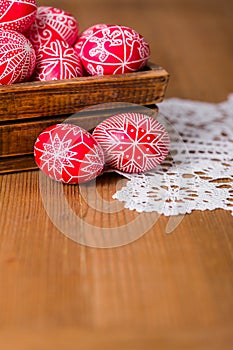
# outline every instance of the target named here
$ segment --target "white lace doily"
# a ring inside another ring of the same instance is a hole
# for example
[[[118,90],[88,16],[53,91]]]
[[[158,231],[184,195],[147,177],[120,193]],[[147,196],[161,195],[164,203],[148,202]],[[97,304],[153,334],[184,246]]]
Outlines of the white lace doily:
[[[227,101],[217,104],[171,98],[166,100],[160,105],[158,119],[165,127],[169,133],[171,141],[170,157],[153,171],[143,174],[127,174],[128,180],[127,185],[115,193],[113,198],[125,202],[125,207],[140,212],[155,212],[168,216],[189,213],[193,210],[213,210],[217,208],[229,210],[233,216],[233,94],[231,94]]]

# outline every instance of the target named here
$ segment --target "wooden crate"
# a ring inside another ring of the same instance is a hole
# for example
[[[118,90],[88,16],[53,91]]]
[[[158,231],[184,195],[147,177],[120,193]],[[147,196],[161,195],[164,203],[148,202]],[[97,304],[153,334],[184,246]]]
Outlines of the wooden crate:
[[[156,109],[155,103],[159,103],[163,100],[169,78],[168,74],[163,68],[151,63],[145,70],[138,72],[121,75],[110,76],[88,77],[59,81],[23,83],[0,87],[0,173],[4,173],[18,171],[35,169],[37,168],[33,158],[33,149],[34,143],[39,133],[47,127],[54,124],[64,122],[72,114],[72,122],[88,130],[92,129],[100,122],[111,115],[136,108],[141,109],[139,105],[151,107],[152,111]],[[133,103],[139,106],[128,106],[123,104],[117,107],[113,102]],[[109,103],[108,107],[99,105],[99,104]],[[90,106],[96,106],[91,109]]]

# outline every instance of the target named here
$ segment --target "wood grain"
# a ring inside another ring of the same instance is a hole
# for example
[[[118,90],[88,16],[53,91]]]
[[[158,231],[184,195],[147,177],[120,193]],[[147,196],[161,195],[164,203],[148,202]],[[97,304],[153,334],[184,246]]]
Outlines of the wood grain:
[[[134,72],[125,74],[91,77],[85,77],[56,81],[19,83],[0,87],[0,123],[12,121],[12,124],[21,119],[34,119],[44,117],[48,117],[74,113],[85,107],[100,104],[112,102],[129,102],[144,105],[154,104],[162,101],[168,84],[169,76],[166,70],[150,62],[144,71]]]
[[[66,237],[52,224],[45,210],[40,192],[39,171],[0,176],[0,347],[5,350],[51,350],[130,349],[193,350],[231,350],[233,340],[233,218],[228,212],[221,210],[197,212],[185,216],[180,223],[174,218],[159,217],[152,213],[150,218],[156,222],[141,238],[130,244],[115,249],[96,249],[77,244]],[[164,66],[172,74],[168,89],[168,95],[217,102],[225,99],[232,90],[232,0],[147,0],[143,1],[131,0],[89,0],[76,2],[50,0],[50,4],[75,13],[80,19],[80,29],[99,22],[122,23],[133,27],[144,34],[151,43],[153,60]],[[64,195],[74,214],[80,221],[76,232],[82,232],[83,221],[101,227],[126,226],[126,234],[131,227],[127,225],[139,217],[143,229],[150,219],[120,207],[116,213],[104,212],[91,207],[100,204],[99,197],[113,205],[112,195],[117,187],[121,185],[121,177],[111,174],[106,175],[98,180],[96,192],[92,187],[63,186]],[[61,201],[55,202],[61,188],[53,182],[46,192],[49,208],[56,210],[58,219],[61,209]],[[170,234],[165,233],[167,224],[178,227]],[[69,221],[65,215],[60,217],[65,226],[69,227]],[[41,4],[49,4],[45,1],[37,1]]]

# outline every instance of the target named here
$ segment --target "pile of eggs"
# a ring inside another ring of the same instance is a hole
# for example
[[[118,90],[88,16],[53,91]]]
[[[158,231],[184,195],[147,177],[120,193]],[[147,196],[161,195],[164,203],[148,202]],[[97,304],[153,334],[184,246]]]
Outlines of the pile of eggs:
[[[0,0],[0,85],[36,80],[42,81],[75,78],[88,75],[107,75],[128,73],[142,69],[148,62],[150,51],[149,45],[141,35],[129,27],[118,25],[97,24],[79,34],[78,21],[70,14],[61,9],[45,6],[37,6],[35,0]]]
[[[0,85],[5,85],[34,80],[43,81],[75,78],[90,75],[108,75],[129,73],[140,70],[147,64],[150,53],[149,45],[139,33],[129,27],[118,25],[96,24],[79,34],[78,21],[70,14],[61,9],[45,6],[37,7],[35,0],[0,0]],[[50,126],[39,134],[34,146],[34,153],[35,161],[40,169],[47,175],[54,180],[65,183],[76,184],[89,181],[103,173],[106,168],[129,173],[140,173],[153,169],[165,159],[168,153],[170,144],[169,136],[163,126],[153,118],[139,113],[124,113],[119,115],[115,115],[105,120],[97,126],[92,134],[76,125],[63,123]]]

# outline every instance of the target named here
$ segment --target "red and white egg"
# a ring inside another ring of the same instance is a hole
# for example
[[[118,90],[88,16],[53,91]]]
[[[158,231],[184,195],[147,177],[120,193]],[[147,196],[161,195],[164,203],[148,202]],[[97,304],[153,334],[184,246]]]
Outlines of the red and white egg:
[[[84,75],[83,68],[79,57],[74,48],[65,42],[60,40],[55,40],[57,41],[52,41],[45,45],[40,47],[37,52],[36,67],[34,77],[34,79],[42,81],[52,80],[69,79],[79,77]]]
[[[90,27],[84,31],[79,35],[78,39],[75,44],[74,47],[74,48],[79,55],[80,55],[81,50],[84,43],[88,37],[92,35],[95,31],[101,29],[106,28],[109,26],[105,24],[97,24]]]
[[[54,180],[71,184],[76,184],[89,181],[101,174],[104,166],[104,156],[101,148],[91,134],[78,126],[63,123],[51,126],[44,130],[38,137],[34,146],[34,154],[35,160],[39,168],[47,175]]]
[[[103,149],[106,163],[109,167],[128,173],[139,173],[148,171],[154,168],[164,160],[168,153],[170,145],[170,140],[168,134],[163,126],[155,119],[144,114],[138,113],[125,113],[113,116],[105,120],[96,127],[93,133],[94,137]]]
[[[35,20],[37,7],[35,0],[0,0],[0,28],[3,29],[13,30],[17,31],[22,32],[26,31],[32,24]]]
[[[22,34],[14,31],[8,30],[4,30],[0,29],[0,84],[5,85],[24,81],[28,79],[32,74],[34,70],[35,66],[36,57],[34,49],[32,45],[28,39]]]
[[[129,27],[116,25],[108,25],[107,28],[98,29],[94,30],[93,34],[89,36],[82,46],[80,56],[83,64],[88,73],[92,75],[106,75],[127,73],[139,70],[147,64],[149,58],[150,52],[149,44],[147,42],[139,33]]]
[[[70,45],[73,45],[77,39],[78,35],[78,24],[76,19],[72,15],[65,11],[61,9],[52,7],[42,6],[38,8],[36,14],[36,18],[30,29],[27,34],[28,37],[34,46],[36,50],[41,46],[47,44],[52,41],[57,40],[62,40],[66,42]]]

